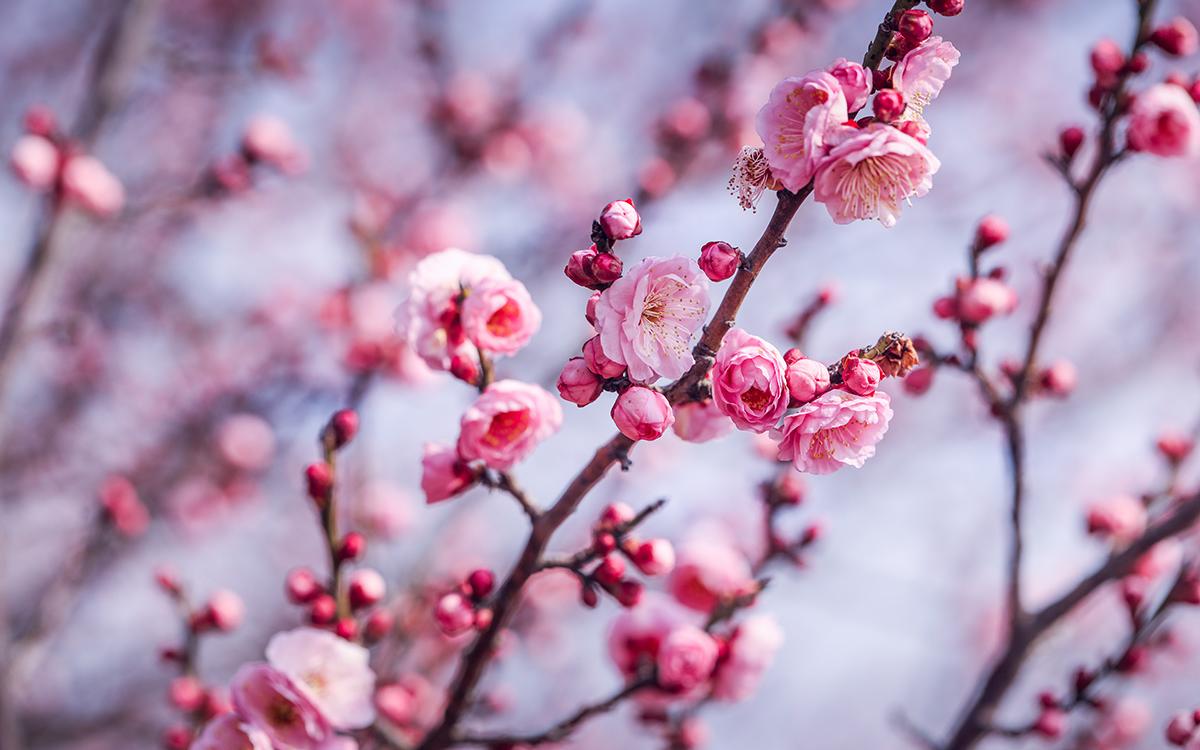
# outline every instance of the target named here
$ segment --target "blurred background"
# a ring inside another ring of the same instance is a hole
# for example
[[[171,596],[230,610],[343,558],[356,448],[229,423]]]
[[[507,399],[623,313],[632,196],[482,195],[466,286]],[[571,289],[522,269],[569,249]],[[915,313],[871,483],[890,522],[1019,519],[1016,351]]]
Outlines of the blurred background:
[[[725,187],[740,146],[758,144],[752,117],[778,79],[861,55],[889,3],[882,0],[552,0],[498,3],[481,0],[106,0],[87,4],[6,0],[0,38],[0,144],[18,141],[30,107],[48,112],[123,184],[124,208],[108,216],[50,208],[48,198],[10,175],[0,178],[0,307],[26,299],[14,341],[0,341],[0,617],[10,701],[29,748],[153,748],[172,719],[159,647],[179,642],[179,617],[151,575],[170,564],[198,597],[229,588],[246,601],[246,625],[205,642],[198,666],[205,680],[221,684],[275,632],[303,621],[283,597],[283,574],[299,564],[322,570],[325,550],[301,477],[331,411],[358,402],[363,431],[339,463],[348,521],[371,537],[367,559],[396,591],[448,581],[479,564],[507,571],[528,524],[509,499],[482,490],[427,508],[419,490],[421,443],[452,440],[471,392],[445,374],[429,374],[396,337],[394,318],[412,264],[448,245],[499,256],[546,313],[540,334],[498,372],[549,387],[588,334],[583,292],[561,274],[568,254],[587,245],[591,221],[609,200],[634,196],[646,231],[620,248],[627,263],[647,255],[696,254],[707,240],[753,245],[770,211],[742,212]],[[713,746],[764,748],[901,746],[895,712],[942,733],[993,651],[1000,631],[1008,485],[1000,436],[967,380],[947,370],[919,399],[890,384],[897,414],[877,456],[862,469],[809,480],[805,505],[786,519],[797,528],[819,520],[827,532],[799,569],[778,568],[758,608],[778,617],[787,639],[756,697],[706,710]],[[1041,157],[1063,124],[1087,124],[1088,49],[1096,39],[1132,34],[1133,0],[968,0],[964,14],[935,24],[962,52],[961,64],[928,115],[942,171],[892,231],[870,222],[838,228],[819,205],[805,206],[739,318],[746,329],[784,344],[783,328],[822,285],[836,283],[839,300],[813,327],[805,353],[829,361],[893,328],[951,346],[957,332],[931,315],[931,301],[951,290],[979,216],[995,211],[1012,224],[1012,239],[996,251],[1024,303],[1011,318],[988,325],[982,340],[989,364],[1013,354],[1030,320],[1037,273],[1067,219],[1068,193]],[[1084,535],[1083,507],[1099,497],[1157,487],[1164,479],[1152,445],[1162,429],[1188,429],[1199,416],[1200,169],[1187,161],[1140,158],[1122,164],[1103,188],[1051,323],[1045,353],[1075,363],[1080,383],[1070,399],[1041,402],[1032,410],[1026,582],[1033,599],[1047,599],[1096,564],[1106,550]],[[759,542],[756,485],[774,471],[742,433],[696,447],[670,436],[639,448],[631,471],[608,477],[553,546],[572,552],[605,502],[670,500],[645,531],[680,542],[700,524],[721,524],[750,554]],[[484,684],[499,726],[535,729],[619,684],[603,643],[616,603],[585,611],[568,592],[551,618],[493,668]],[[1081,609],[1039,649],[1004,714],[1028,719],[1038,690],[1064,687],[1073,668],[1103,658],[1125,631],[1110,591]],[[1159,747],[1166,715],[1194,704],[1200,616],[1182,612],[1171,651],[1111,692],[1153,716],[1126,747]],[[613,429],[605,407],[567,408],[563,429],[518,470],[530,493],[547,502]],[[588,725],[565,747],[659,747],[624,708]],[[114,517],[103,502],[132,487],[145,510]],[[1200,1],[1164,2],[1164,10],[1200,22]],[[445,658],[426,671],[434,682],[447,679]]]

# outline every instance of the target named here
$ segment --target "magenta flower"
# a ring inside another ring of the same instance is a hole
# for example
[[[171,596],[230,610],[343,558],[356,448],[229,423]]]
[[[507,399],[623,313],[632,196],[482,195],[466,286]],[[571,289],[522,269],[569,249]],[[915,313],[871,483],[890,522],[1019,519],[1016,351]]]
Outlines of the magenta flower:
[[[662,642],[657,654],[658,679],[660,686],[674,691],[685,692],[695,688],[707,680],[712,673],[718,654],[718,646],[712,637],[694,625],[684,625],[671,631]]]
[[[803,188],[811,180],[827,150],[830,133],[843,126],[848,117],[847,102],[840,81],[828,72],[817,71],[798,78],[788,78],[775,86],[767,102],[757,115],[756,128],[764,144],[764,155],[773,175],[786,188],[794,192]]]
[[[908,107],[906,115],[912,119],[921,119],[924,108],[938,96],[960,58],[960,52],[950,43],[937,36],[927,39],[908,53],[895,67],[892,77],[892,87],[903,95]]]
[[[464,333],[480,351],[502,354],[512,354],[522,348],[540,327],[542,316],[523,284],[511,279],[489,278],[475,285],[466,296],[461,307],[461,321]]]
[[[867,459],[875,455],[876,445],[886,432],[893,414],[887,394],[879,392],[871,396],[859,396],[840,390],[834,390],[801,407],[796,413],[786,418],[780,429],[775,435],[779,442],[778,456],[780,460],[791,460],[798,471],[819,474],[831,473],[845,466],[862,467]]]
[[[684,257],[662,258],[650,257],[642,261],[603,292],[596,306],[596,321],[603,353],[610,359],[626,366],[631,380],[641,383],[650,383],[661,377],[678,378],[693,364],[692,338],[705,321],[709,305],[707,282],[695,261]]]
[[[466,461],[480,460],[495,469],[506,470],[530,454],[537,444],[557,431],[562,423],[562,411],[558,401],[540,387],[513,380],[502,380],[490,385],[466,411],[461,419],[457,454]]]
[[[1130,148],[1163,157],[1192,156],[1200,152],[1200,112],[1188,92],[1180,86],[1165,83],[1153,86],[1137,96],[1130,108],[1127,138]]]
[[[721,412],[728,416],[739,429],[762,433],[775,426],[788,408],[790,397],[786,381],[787,365],[779,351],[767,341],[736,328],[726,334],[715,359],[712,372],[713,401]]]
[[[331,728],[328,720],[304,693],[283,673],[264,663],[250,663],[241,667],[235,675],[230,686],[232,702],[238,714],[268,737],[274,750],[316,750],[331,738]]]
[[[877,219],[886,227],[894,226],[901,211],[901,202],[926,194],[932,186],[932,176],[940,167],[940,162],[925,145],[894,127],[876,122],[861,130],[844,129],[842,139],[822,163],[815,179],[814,199],[823,203],[836,223],[843,224],[865,219]]]
[[[261,730],[243,721],[241,717],[233,713],[227,713],[209,721],[201,733],[191,745],[189,750],[273,750],[270,738]]]
[[[375,715],[372,699],[376,677],[368,664],[369,655],[366,649],[326,631],[303,627],[274,635],[266,647],[266,657],[271,666],[288,676],[293,682],[322,713],[333,728],[342,730],[363,728],[370,725]]]
[[[755,691],[763,674],[772,662],[784,638],[781,628],[773,618],[767,615],[752,615],[741,622],[729,641],[727,655],[721,662],[713,676],[713,696],[721,700],[734,701],[746,699]]]

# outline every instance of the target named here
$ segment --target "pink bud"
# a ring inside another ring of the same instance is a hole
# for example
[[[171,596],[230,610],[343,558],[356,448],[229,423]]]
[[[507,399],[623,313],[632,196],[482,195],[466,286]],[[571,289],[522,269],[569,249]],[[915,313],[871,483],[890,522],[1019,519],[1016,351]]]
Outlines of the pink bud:
[[[473,385],[478,382],[480,370],[477,357],[470,353],[455,352],[451,357],[449,370],[452,375],[459,380],[468,384]]]
[[[335,447],[340,448],[350,442],[357,434],[359,427],[359,415],[352,409],[343,409],[334,413],[329,422],[329,429],[333,437]]]
[[[896,26],[899,32],[906,37],[910,44],[917,45],[924,41],[932,34],[934,26],[932,17],[925,11],[913,9],[902,12]]]
[[[1044,708],[1032,727],[1036,733],[1048,739],[1055,739],[1061,736],[1065,728],[1066,720],[1066,713],[1058,708]]]
[[[589,324],[595,326],[596,322],[596,308],[601,296],[600,292],[596,291],[590,296],[585,307],[585,318]]]
[[[324,591],[318,582],[314,573],[309,568],[297,568],[288,573],[285,583],[285,589],[289,600],[297,605],[311,602]]]
[[[359,628],[357,621],[349,616],[336,621],[334,632],[338,637],[347,640],[354,640],[357,636]]]
[[[1120,46],[1110,39],[1102,39],[1093,46],[1090,55],[1091,65],[1099,81],[1105,83],[1113,81],[1125,65],[1125,56]]]
[[[206,618],[216,629],[227,632],[236,628],[242,621],[244,614],[244,606],[240,596],[228,590],[220,590],[213,593],[206,604],[205,611]]]
[[[574,357],[565,364],[558,378],[556,386],[559,394],[565,400],[575,404],[579,407],[585,406],[595,401],[603,391],[603,381],[589,369],[582,357]]]
[[[473,627],[475,615],[472,605],[465,597],[456,592],[451,592],[442,596],[435,605],[434,615],[436,622],[443,633],[449,636],[462,634]]]
[[[658,576],[667,574],[674,568],[675,560],[674,548],[667,539],[652,539],[643,542],[638,546],[633,556],[635,564],[642,573],[648,576]]]
[[[205,700],[205,690],[199,680],[195,676],[185,675],[176,678],[171,681],[168,691],[169,700],[174,706],[182,711],[190,713],[199,709]]]
[[[880,368],[874,361],[854,356],[847,356],[842,363],[842,381],[846,390],[861,396],[869,396],[874,394],[882,376]]]
[[[622,277],[623,264],[619,256],[614,253],[598,253],[592,262],[592,273],[599,284],[610,284]]]
[[[1016,294],[1005,282],[990,278],[963,280],[956,301],[956,313],[965,323],[982,324],[994,316],[1010,314],[1015,309],[1018,302]]]
[[[599,334],[586,341],[582,348],[584,361],[591,372],[600,377],[606,379],[617,378],[625,372],[625,365],[614,361],[605,354],[602,347]]]
[[[353,561],[361,558],[365,552],[366,546],[366,539],[360,532],[349,532],[343,538],[338,548],[337,552],[338,558],[342,561]]]
[[[1183,746],[1190,742],[1196,730],[1196,723],[1191,712],[1179,712],[1173,715],[1167,726],[1166,733],[1166,740],[1174,745]]]
[[[670,405],[665,396],[653,389],[641,386],[632,386],[623,391],[617,398],[611,411],[611,415],[620,432],[631,440],[655,440],[661,437],[674,422],[674,415]]]
[[[619,582],[617,587],[616,596],[619,603],[624,607],[631,608],[637,605],[641,600],[644,592],[644,588],[640,582],[630,579]]]
[[[155,581],[160,588],[169,595],[178,596],[182,591],[182,585],[176,572],[170,568],[165,566],[161,566],[155,569],[154,574]]]
[[[1067,360],[1060,360],[1053,363],[1040,374],[1040,386],[1050,395],[1062,398],[1069,396],[1077,385],[1078,377],[1075,366]]]
[[[617,544],[615,536],[611,533],[606,531],[598,531],[594,534],[592,545],[594,550],[602,554],[606,554],[616,549]]]
[[[375,570],[368,568],[364,568],[354,571],[349,579],[349,597],[352,608],[364,608],[376,604],[383,598],[386,592],[386,584],[382,576]]]
[[[894,89],[885,89],[875,94],[873,109],[876,118],[884,122],[892,122],[898,119],[905,112],[906,104],[903,94]]]
[[[797,472],[790,471],[785,473],[775,482],[773,490],[774,497],[780,502],[792,505],[801,505],[806,495],[806,487],[803,477]]]
[[[926,123],[920,120],[908,120],[894,124],[902,132],[923,144],[927,144],[931,131]]]
[[[1089,534],[1104,537],[1110,537],[1122,544],[1126,544],[1140,536],[1146,528],[1148,517],[1144,504],[1137,498],[1127,495],[1118,495],[1099,502],[1093,503],[1089,506],[1087,514],[1087,529]]]
[[[979,222],[976,232],[975,247],[981,251],[1006,241],[1009,235],[1009,227],[1006,221],[997,215],[992,214],[986,216]]]
[[[495,579],[491,570],[481,568],[475,570],[470,573],[466,581],[471,594],[477,599],[481,599],[486,597],[493,591]]]
[[[85,210],[100,218],[107,218],[119,212],[124,207],[125,195],[123,185],[99,160],[87,155],[76,155],[68,159],[62,173],[62,183],[64,194],[79,204]]]
[[[488,608],[481,608],[475,612],[474,617],[473,626],[476,630],[483,631],[490,627],[494,617],[493,611]]]
[[[623,525],[633,520],[637,514],[628,504],[620,502],[616,502],[608,505],[601,514],[600,525],[611,528]]]
[[[57,147],[48,139],[39,135],[24,135],[17,140],[13,147],[10,158],[10,165],[17,177],[28,186],[37,190],[45,190],[53,184],[58,174],[59,162],[59,153]]]
[[[162,742],[166,750],[188,750],[193,738],[191,730],[187,727],[182,725],[174,725],[163,732]]]
[[[379,715],[391,724],[402,727],[411,724],[417,715],[418,709],[417,701],[412,691],[403,685],[399,684],[386,684],[378,687],[374,697],[374,703]]]
[[[789,364],[786,371],[786,379],[791,399],[797,405],[808,403],[826,392],[830,386],[830,377],[828,368],[825,364],[812,359],[800,358]]]
[[[372,612],[367,619],[364,628],[364,636],[368,641],[373,642],[380,640],[387,636],[391,631],[395,623],[395,618],[391,611],[384,609],[379,609]]]
[[[613,240],[625,240],[641,234],[642,230],[640,217],[631,199],[610,202],[602,211],[599,221],[606,235]]]
[[[564,270],[565,275],[576,284],[588,288],[595,288],[598,284],[592,271],[592,264],[598,252],[594,244],[588,248],[572,253]]]
[[[594,587],[590,585],[585,585],[581,590],[580,594],[582,604],[589,608],[594,608],[598,605],[599,601],[598,595]]]
[[[626,566],[624,560],[615,554],[609,554],[604,557],[595,569],[592,574],[595,579],[602,584],[610,586],[617,584],[623,578],[626,571]]]
[[[934,367],[919,367],[908,374],[903,381],[903,386],[906,392],[912,395],[923,395],[931,388],[936,370]]]
[[[1165,459],[1174,464],[1181,463],[1190,455],[1194,448],[1194,441],[1186,435],[1175,433],[1164,433],[1156,440],[1156,448]]]
[[[736,272],[742,260],[742,255],[739,249],[723,241],[709,242],[702,246],[699,262],[700,268],[711,281],[720,282],[731,278]]]
[[[927,0],[928,7],[934,12],[947,17],[959,15],[963,11],[964,5],[964,0]]]
[[[322,506],[327,503],[333,486],[333,478],[332,471],[326,462],[310,464],[306,469],[305,474],[309,497]]]
[[[1184,17],[1175,17],[1168,23],[1154,30],[1150,37],[1150,41],[1167,53],[1174,56],[1188,56],[1194,54],[1200,44],[1195,26]]]
[[[1060,131],[1059,140],[1061,150],[1065,158],[1069,161],[1075,156],[1085,139],[1085,134],[1082,128],[1075,126],[1068,126]]]
[[[331,595],[323,593],[317,596],[310,604],[309,615],[310,622],[316,625],[327,625],[333,622],[336,617],[336,611],[337,607],[335,599]]]

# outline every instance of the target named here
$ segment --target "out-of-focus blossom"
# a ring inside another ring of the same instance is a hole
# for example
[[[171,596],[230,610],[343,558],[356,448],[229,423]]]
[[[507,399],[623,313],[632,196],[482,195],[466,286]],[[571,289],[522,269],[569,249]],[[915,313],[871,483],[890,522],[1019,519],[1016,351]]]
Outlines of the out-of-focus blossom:
[[[1200,112],[1188,92],[1180,86],[1165,83],[1153,86],[1136,96],[1129,112],[1129,125],[1127,137],[1130,148],[1163,157],[1194,156],[1200,153]]]
[[[242,139],[243,150],[250,158],[270,164],[285,174],[294,175],[302,173],[307,168],[308,156],[296,140],[289,126],[279,118],[268,115],[258,115],[247,123]]]
[[[409,528],[413,520],[413,508],[412,499],[405,489],[389,481],[379,480],[368,483],[358,496],[358,502],[353,505],[353,516],[363,529],[373,535],[387,539],[394,538]]]
[[[720,601],[749,593],[756,586],[749,563],[744,555],[716,530],[704,530],[697,532],[681,545],[669,582],[670,592],[683,606],[708,614]]]
[[[235,714],[227,713],[212,720],[206,725],[201,733],[190,746],[190,750],[272,750],[271,740],[263,731],[248,723]]]
[[[713,678],[713,692],[715,697],[721,700],[734,701],[747,699],[755,691],[763,674],[770,665],[783,642],[784,634],[776,620],[768,615],[750,615],[743,620],[729,639],[727,656],[721,661]]]
[[[702,443],[721,437],[732,431],[733,427],[732,421],[722,413],[713,400],[686,402],[674,408],[675,419],[673,430],[678,437],[687,442]]]
[[[612,360],[627,365],[630,379],[647,384],[663,377],[678,378],[693,364],[692,338],[705,321],[709,306],[707,282],[695,261],[682,257],[664,258],[648,257],[602,293],[596,307],[597,325],[604,354]]]
[[[481,460],[493,469],[506,470],[530,454],[536,445],[557,431],[562,423],[562,411],[558,401],[540,387],[513,380],[502,380],[490,385],[465,412],[460,423],[460,433],[457,445],[459,456],[468,461]]]
[[[627,677],[637,673],[639,666],[644,663],[655,664],[663,640],[675,629],[688,623],[687,613],[669,599],[659,594],[652,593],[646,595],[637,606],[622,611],[614,621],[608,636],[609,655],[619,671]]]
[[[787,417],[776,435],[779,441],[779,459],[791,460],[798,471],[819,474],[831,473],[845,466],[860,468],[875,454],[877,444],[883,437],[893,414],[887,394],[880,392],[868,397],[859,396],[840,390],[834,390],[801,407],[796,414]]]
[[[886,227],[894,226],[902,210],[902,204],[912,198],[925,195],[932,187],[932,176],[940,167],[940,162],[924,144],[889,125],[875,122],[860,130],[846,129],[821,165],[815,177],[814,199],[824,204],[835,223],[844,224],[858,220],[875,219]]]
[[[848,120],[847,102],[840,81],[829,73],[820,70],[798,78],[788,78],[774,87],[767,102],[757,115],[756,126],[764,145],[764,153],[773,175],[788,190],[795,192],[803,188],[814,175],[827,147],[830,134]]]
[[[125,193],[123,185],[99,160],[89,155],[75,155],[68,158],[63,169],[62,182],[64,193],[68,198],[78,203],[87,211],[100,218],[105,218],[115,215],[123,208],[125,201]]]
[[[1091,504],[1087,511],[1087,529],[1089,534],[1111,539],[1121,545],[1127,544],[1137,538],[1144,532],[1148,522],[1148,516],[1145,506],[1139,499],[1129,495],[1118,495]]]
[[[511,354],[523,347],[540,327],[542,316],[523,284],[515,280],[491,278],[476,284],[464,298],[461,308],[461,321],[465,334],[479,350],[499,354]]]
[[[787,409],[790,397],[785,377],[787,366],[781,354],[771,343],[736,328],[729,331],[723,339],[714,362],[712,373],[712,385],[713,401],[721,412],[728,416],[739,429],[762,432],[774,427]]]
[[[266,650],[266,657],[271,666],[289,677],[293,683],[316,706],[334,729],[359,729],[370,725],[375,716],[373,701],[375,675],[368,664],[369,654],[366,649],[326,631],[312,628],[300,628],[272,636]]]
[[[708,679],[712,672],[718,656],[718,646],[712,637],[694,625],[687,625],[673,629],[661,643],[656,659],[659,683],[664,687],[676,691],[685,692],[693,689]]]
[[[459,456],[458,451],[453,447],[442,444],[426,443],[423,449],[421,486],[426,498],[426,502],[432,504],[452,497],[464,491],[474,483],[476,475]]]
[[[272,747],[293,750],[319,750],[332,736],[329,721],[304,693],[288,676],[264,663],[251,663],[241,667],[235,675],[230,686],[232,701],[237,712],[249,724],[262,731],[269,739]]]
[[[13,146],[10,157],[10,165],[18,179],[35,190],[46,190],[53,184],[58,174],[60,157],[57,147],[47,138],[38,135],[26,134],[19,138]]]
[[[137,537],[144,533],[149,525],[150,515],[132,483],[125,476],[113,475],[104,480],[99,490],[99,500],[106,517],[121,534],[127,537]]]
[[[1011,314],[1016,308],[1019,301],[1014,290],[1001,280],[984,277],[965,281],[960,284],[956,300],[956,315],[965,322],[980,325],[995,316]]]
[[[475,621],[475,611],[470,601],[456,590],[443,595],[436,604],[434,610],[434,619],[443,633],[449,636],[459,635],[471,629]]]
[[[266,468],[273,458],[275,447],[275,438],[273,429],[267,421],[258,415],[249,413],[238,413],[225,418],[221,423],[217,433],[217,446],[223,458],[233,466],[246,471],[256,471]]]

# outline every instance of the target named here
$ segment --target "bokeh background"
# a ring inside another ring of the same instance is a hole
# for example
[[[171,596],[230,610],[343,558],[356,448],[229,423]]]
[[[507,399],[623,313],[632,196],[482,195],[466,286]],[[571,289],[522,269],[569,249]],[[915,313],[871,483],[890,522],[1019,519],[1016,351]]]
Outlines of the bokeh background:
[[[200,674],[218,684],[302,614],[283,599],[282,575],[296,565],[322,566],[323,544],[301,482],[322,422],[352,394],[361,396],[362,434],[345,455],[343,496],[355,523],[372,531],[368,559],[397,591],[481,564],[505,570],[522,542],[526,520],[506,498],[481,491],[429,508],[418,491],[421,443],[452,440],[471,393],[447,376],[425,373],[394,339],[393,311],[404,298],[406,270],[425,253],[451,245],[499,256],[547,314],[534,343],[498,370],[548,387],[587,334],[583,292],[561,275],[567,254],[586,245],[591,220],[608,200],[636,196],[646,232],[621,248],[627,263],[645,255],[694,254],[710,239],[751,246],[770,211],[743,212],[725,188],[733,155],[755,141],[753,115],[777,79],[861,54],[888,4],[882,0],[552,0],[496,3],[483,0],[109,0],[89,4],[7,0],[0,32],[0,144],[13,144],[29,106],[45,105],[69,128],[90,105],[106,35],[135,23],[133,56],[115,61],[127,75],[124,95],[98,122],[92,150],[126,186],[126,209],[102,222],[73,211],[57,219],[52,252],[11,355],[0,404],[0,576],[5,640],[32,646],[9,676],[30,748],[154,748],[171,717],[158,648],[180,638],[176,613],[151,581],[154,568],[169,563],[198,595],[231,588],[247,602],[246,626],[205,643]],[[918,399],[892,386],[897,415],[877,456],[862,469],[811,480],[794,528],[820,518],[828,532],[800,569],[777,569],[759,606],[779,617],[788,639],[754,699],[705,711],[714,747],[901,747],[897,710],[935,734],[945,730],[998,640],[1008,491],[1000,436],[966,380],[947,371]],[[942,171],[892,231],[870,224],[836,227],[820,206],[805,206],[739,319],[747,329],[782,342],[782,328],[822,284],[837,283],[840,299],[815,325],[805,351],[828,361],[892,328],[953,344],[955,331],[932,317],[931,300],[949,290],[978,217],[996,211],[1014,227],[1001,258],[1024,305],[983,333],[989,363],[1014,353],[1030,318],[1037,271],[1065,223],[1069,195],[1040,157],[1063,124],[1087,123],[1088,49],[1097,38],[1131,35],[1132,0],[968,0],[966,12],[935,27],[962,51],[961,65],[928,115]],[[1162,483],[1152,441],[1163,428],[1188,429],[1199,416],[1200,171],[1194,162],[1140,158],[1121,164],[1102,191],[1057,306],[1044,351],[1077,364],[1080,384],[1069,400],[1041,402],[1032,412],[1027,584],[1034,598],[1051,596],[1099,561],[1105,550],[1083,534],[1083,507],[1093,499]],[[574,550],[604,502],[670,499],[646,531],[681,541],[699,524],[722,524],[751,551],[759,541],[755,485],[774,470],[740,433],[699,447],[668,438],[639,447],[632,470],[605,480],[555,546]],[[607,600],[595,612],[567,603],[535,644],[518,645],[490,674],[485,687],[509,707],[494,725],[534,729],[618,685],[602,639],[618,608]],[[1105,656],[1124,632],[1109,591],[1070,618],[1039,650],[1004,713],[1028,719],[1037,689],[1065,686],[1072,668]],[[1160,747],[1164,717],[1194,704],[1200,615],[1173,619],[1177,645],[1112,694],[1145,703],[1154,721],[1129,747]],[[612,429],[605,406],[568,410],[561,436],[542,445],[518,473],[534,496],[549,500]],[[308,162],[299,175],[256,168],[244,190],[214,187],[211,168],[236,152],[247,123],[264,114],[287,123]],[[43,197],[6,176],[0,179],[0,279],[10,285],[47,221]],[[143,534],[123,535],[104,525],[96,497],[111,476],[128,477],[151,514]],[[626,708],[588,725],[568,747],[656,747]],[[1164,6],[1200,22],[1200,1]]]

